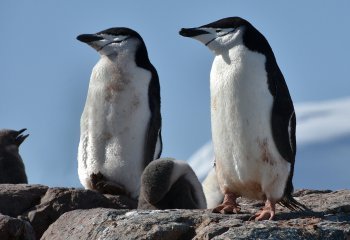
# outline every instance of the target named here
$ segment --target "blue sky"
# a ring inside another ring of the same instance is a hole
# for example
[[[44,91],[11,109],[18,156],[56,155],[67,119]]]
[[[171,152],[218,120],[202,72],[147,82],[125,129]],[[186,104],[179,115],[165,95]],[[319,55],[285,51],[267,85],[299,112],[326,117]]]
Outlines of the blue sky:
[[[295,103],[333,99],[350,95],[350,80],[348,74],[350,66],[349,57],[350,49],[349,16],[350,2],[345,0],[333,1],[215,1],[210,2],[194,1],[184,3],[159,1],[79,1],[15,1],[5,0],[0,2],[0,91],[0,128],[20,129],[26,127],[30,136],[21,147],[21,153],[25,163],[30,183],[38,183],[53,186],[80,186],[77,175],[77,149],[79,141],[79,119],[84,106],[91,70],[99,58],[95,51],[75,39],[77,35],[84,33],[93,33],[107,28],[124,26],[132,28],[141,34],[146,44],[151,61],[156,68],[160,78],[162,102],[164,156],[186,159],[210,138],[209,87],[209,74],[213,57],[209,50],[196,41],[180,37],[177,33],[181,27],[196,27],[228,16],[239,16],[248,20],[265,35],[273,49],[280,67],[283,72]]]

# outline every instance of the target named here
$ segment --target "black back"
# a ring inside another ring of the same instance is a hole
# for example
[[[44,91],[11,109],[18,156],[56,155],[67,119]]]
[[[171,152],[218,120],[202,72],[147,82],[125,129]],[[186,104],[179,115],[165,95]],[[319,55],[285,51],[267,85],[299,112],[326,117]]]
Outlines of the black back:
[[[271,126],[273,138],[279,152],[283,158],[291,164],[291,168],[285,190],[285,195],[291,195],[293,191],[292,177],[293,177],[296,149],[296,121],[294,107],[288,88],[283,75],[279,68],[272,50],[269,44],[263,35],[250,24],[246,29],[243,39],[244,44],[249,49],[264,54],[266,58],[265,67],[267,74],[268,84],[269,90],[274,99],[273,104],[271,118]],[[290,125],[290,131],[288,130]]]
[[[152,75],[148,91],[148,97],[151,114],[151,117],[146,137],[145,157],[145,161],[144,166],[146,166],[153,160],[156,148],[157,141],[159,134],[160,141],[161,147],[160,145],[160,150],[156,158],[160,158],[162,150],[161,124],[161,113],[160,109],[161,103],[160,90],[160,86],[158,74],[155,68],[151,63],[148,57],[148,53],[145,45],[141,37],[140,38],[142,43],[139,47],[136,53],[135,59],[137,66],[146,69],[151,72]]]

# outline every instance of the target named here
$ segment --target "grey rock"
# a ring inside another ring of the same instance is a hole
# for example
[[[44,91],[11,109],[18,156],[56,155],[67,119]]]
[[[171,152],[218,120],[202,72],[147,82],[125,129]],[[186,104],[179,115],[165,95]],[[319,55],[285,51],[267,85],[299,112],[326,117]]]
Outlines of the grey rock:
[[[66,239],[70,236],[73,236],[77,239],[166,239],[170,240],[175,239],[190,239],[195,236],[195,229],[193,226],[198,221],[191,216],[194,216],[194,211],[188,210],[145,210],[141,211],[133,210],[119,210],[98,208],[90,210],[78,210],[69,212],[61,216],[55,223],[50,226],[41,239]],[[76,224],[72,225],[73,220]]]
[[[35,234],[33,229],[29,223],[9,216],[3,215],[0,214],[0,239],[3,240],[11,240],[15,239],[30,240],[35,240]]]
[[[0,213],[9,216],[16,217],[39,203],[41,198],[46,192],[48,188],[47,186],[39,185],[17,184],[0,184]]]
[[[300,239],[350,239],[350,190],[334,191],[315,191],[303,190],[296,193],[298,200],[313,210],[308,212],[292,212],[278,205],[276,221],[263,221],[259,222],[249,221],[250,216],[257,211],[262,204],[258,202],[239,199],[243,211],[239,214],[227,215],[215,214],[208,210],[120,210],[100,208],[88,210],[76,210],[65,213],[54,223],[49,227],[41,239],[68,239],[72,236],[76,239],[165,239],[169,240],[176,239]]]
[[[137,202],[123,196],[102,195],[98,192],[80,189],[54,188],[38,185],[16,184],[0,184],[0,213],[5,214],[0,216],[0,239],[35,239],[35,237],[45,239],[171,239],[294,239],[350,239],[350,190],[329,191],[307,190],[297,191],[294,196],[302,203],[308,206],[313,211],[305,212],[292,212],[278,205],[275,221],[267,221],[257,222],[248,220],[264,204],[260,202],[238,199],[242,209],[240,214],[227,215],[215,214],[208,210],[126,210],[136,208]]]
[[[95,191],[69,188],[50,188],[42,198],[39,205],[35,206],[34,208],[23,214],[22,218],[28,220],[34,228],[37,237],[40,237],[49,226],[51,224],[63,214],[76,209],[88,209],[100,207],[117,209],[136,208],[137,203],[124,196],[103,195]]]
[[[328,191],[306,190],[300,190],[295,194],[300,196],[296,198],[307,203],[310,208],[314,211],[322,212],[326,214],[332,214],[336,213],[345,212],[350,213],[350,195],[349,190]]]

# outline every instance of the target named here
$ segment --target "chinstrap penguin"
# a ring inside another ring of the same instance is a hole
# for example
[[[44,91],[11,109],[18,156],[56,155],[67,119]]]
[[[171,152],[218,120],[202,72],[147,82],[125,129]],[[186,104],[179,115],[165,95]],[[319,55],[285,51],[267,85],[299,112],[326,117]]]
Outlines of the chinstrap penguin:
[[[139,209],[206,209],[206,202],[202,187],[197,177],[191,167],[186,162],[169,158],[163,158],[152,161],[145,169],[141,178],[141,187],[138,205]]]
[[[24,183],[28,183],[24,164],[22,159],[19,153],[19,147],[23,142],[29,135],[21,135],[27,129],[22,129],[18,131],[12,130],[4,129],[0,131],[0,183],[8,183],[15,184]]]
[[[301,210],[306,208],[292,197],[293,187],[292,181],[296,150],[296,142],[295,133],[296,119],[292,100],[282,73],[279,68],[272,50],[268,42],[262,34],[247,21],[238,17],[225,18],[196,28],[181,29],[180,35],[193,38],[205,44],[215,55],[210,75],[211,113],[212,136],[216,165],[217,180],[224,197],[223,203],[214,209],[213,212],[230,213],[241,211],[235,199],[240,196],[265,201],[265,207],[255,215],[254,220],[273,219],[275,215],[275,204],[279,203],[293,210]]]
[[[141,36],[134,30],[122,27],[103,30],[95,34],[84,34],[77,36],[78,40],[87,44],[93,48],[100,54],[101,58],[92,70],[86,102],[80,121],[80,141],[78,149],[78,172],[80,181],[85,188],[98,190],[103,193],[118,194],[125,194],[134,199],[138,198],[140,186],[140,178],[144,168],[153,160],[159,158],[162,150],[161,129],[160,94],[160,86],[157,71],[150,62],[145,44]]]

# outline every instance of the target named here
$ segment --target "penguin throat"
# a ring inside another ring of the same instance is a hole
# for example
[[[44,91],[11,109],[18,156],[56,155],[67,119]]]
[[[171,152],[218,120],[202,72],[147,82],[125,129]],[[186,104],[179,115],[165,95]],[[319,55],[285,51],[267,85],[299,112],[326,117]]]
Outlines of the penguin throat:
[[[130,36],[122,40],[116,40],[108,43],[100,47],[97,51],[100,51],[105,47],[113,43],[120,43],[129,39],[130,37]]]
[[[223,37],[229,34],[234,32],[236,29],[234,29],[222,35],[216,37],[208,41],[208,42],[204,45],[207,46],[212,42],[220,37]]]

